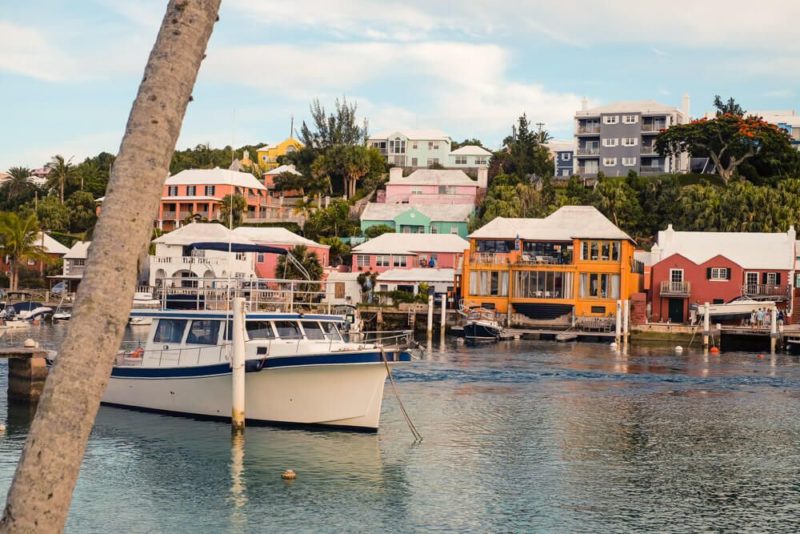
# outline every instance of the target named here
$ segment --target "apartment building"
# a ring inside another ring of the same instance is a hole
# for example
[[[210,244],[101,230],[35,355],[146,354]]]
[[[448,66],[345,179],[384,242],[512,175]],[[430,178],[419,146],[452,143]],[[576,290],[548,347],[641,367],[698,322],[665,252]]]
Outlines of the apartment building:
[[[596,177],[601,171],[604,176],[625,176],[632,170],[641,175],[651,175],[688,172],[689,166],[688,154],[664,157],[657,152],[655,142],[657,135],[662,131],[674,125],[687,123],[689,119],[689,97],[684,95],[681,109],[649,100],[641,101],[624,101],[589,109],[584,98],[583,108],[575,114],[576,161],[575,173],[583,177]]]
[[[445,166],[448,164],[452,141],[449,136],[438,130],[398,130],[381,132],[370,137],[367,142],[368,146],[376,148],[386,157],[387,162],[391,165],[402,167],[429,167],[436,164]]]
[[[562,178],[568,178],[574,174],[575,148],[575,140],[568,141],[551,141],[545,145],[550,152],[554,165],[554,176]]]
[[[762,117],[765,121],[776,125],[785,131],[790,137],[792,146],[796,149],[800,151],[800,115],[796,114],[795,110],[754,111],[746,113],[749,115],[752,114]]]

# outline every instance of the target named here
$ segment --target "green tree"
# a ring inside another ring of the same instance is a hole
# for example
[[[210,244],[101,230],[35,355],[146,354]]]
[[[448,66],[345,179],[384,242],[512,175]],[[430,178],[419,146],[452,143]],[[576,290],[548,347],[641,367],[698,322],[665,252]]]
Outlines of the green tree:
[[[36,209],[37,216],[43,228],[52,232],[65,232],[69,230],[70,224],[70,212],[66,205],[60,203],[56,197],[49,196],[40,201]]]
[[[65,189],[70,182],[75,178],[75,168],[71,162],[71,157],[68,161],[61,155],[54,155],[49,164],[48,184],[48,188],[59,190],[59,194],[60,202],[63,204],[65,200]]]
[[[31,172],[29,168],[16,166],[9,168],[8,173],[10,176],[7,181],[3,184],[2,189],[3,193],[9,201],[17,200],[25,195],[32,189],[32,185],[29,180]]]
[[[320,103],[319,99],[315,99],[310,105],[312,122],[310,126],[303,121],[300,132],[301,140],[306,147],[324,152],[329,148],[337,145],[360,146],[366,141],[368,135],[366,126],[360,127],[357,117],[357,102],[349,103],[346,98],[335,100],[335,112],[328,114],[325,109]]]
[[[735,102],[735,98],[731,97],[726,101],[723,101],[720,95],[715,95],[713,105],[717,110],[716,115],[719,116],[730,114],[742,117],[744,116],[745,112],[739,104]]]
[[[364,236],[371,239],[379,236],[386,233],[394,233],[395,229],[389,225],[383,224],[371,226],[364,231]]]
[[[312,175],[319,180],[329,179],[333,181],[334,177],[341,179],[343,193],[346,198],[352,198],[355,194],[358,181],[365,177],[370,172],[372,164],[368,148],[361,146],[340,145],[331,146],[323,155],[316,159],[312,167]]]
[[[776,126],[756,117],[743,117],[729,112],[712,119],[702,118],[686,124],[675,125],[659,134],[656,143],[657,150],[664,156],[676,156],[687,152],[694,157],[708,157],[714,162],[718,175],[727,183],[732,179],[742,163],[757,156],[782,158],[795,157],[788,134]]]
[[[461,142],[453,141],[451,145],[451,152],[459,148],[466,146],[478,146],[483,147],[482,143],[479,139],[475,138],[467,138]]]
[[[594,192],[594,205],[616,225],[623,228],[630,228],[634,226],[641,216],[641,208],[634,190],[626,182],[616,179],[600,180]]]
[[[238,194],[234,195],[225,195],[221,201],[220,212],[220,222],[225,226],[237,227],[242,225],[244,219],[244,215],[247,208],[247,204],[245,198],[241,195]]]
[[[331,265],[335,267],[341,265],[349,265],[351,261],[351,246],[344,242],[338,237],[324,237],[324,236],[319,239],[320,244],[329,245],[329,260]]]
[[[20,262],[31,260],[39,260],[44,261],[48,258],[36,240],[40,230],[39,224],[35,214],[21,216],[12,212],[1,212],[0,217],[0,235],[2,252],[8,259],[10,274],[10,288],[13,292],[18,289]]]
[[[512,130],[512,135],[505,139],[504,143],[507,148],[507,155],[501,156],[503,172],[510,174],[515,174],[522,178],[526,178],[532,175],[537,177],[550,176],[554,175],[554,165],[550,157],[549,151],[539,141],[540,136],[535,132],[531,130],[527,115],[523,114],[519,117],[517,125]]]
[[[96,221],[96,204],[92,194],[85,191],[77,191],[70,196],[66,202],[66,206],[69,216],[69,224],[71,232],[85,232],[93,228]]]
[[[286,255],[280,255],[277,262],[276,271],[277,276],[284,279],[301,280],[306,280],[306,276],[297,266],[294,262],[287,260],[287,255],[290,254],[305,270],[309,275],[311,280],[319,281],[322,278],[323,268],[315,252],[309,251],[305,245],[297,245],[290,250]]]
[[[306,237],[318,241],[323,237],[342,237],[355,236],[360,234],[360,227],[358,221],[350,217],[350,207],[347,201],[341,200],[335,200],[330,203],[329,207],[314,212],[305,223],[304,230]]]

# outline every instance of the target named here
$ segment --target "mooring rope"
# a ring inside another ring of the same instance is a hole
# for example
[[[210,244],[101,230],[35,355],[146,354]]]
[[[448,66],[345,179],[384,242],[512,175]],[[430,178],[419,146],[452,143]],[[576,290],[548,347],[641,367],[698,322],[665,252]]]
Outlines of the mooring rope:
[[[414,438],[415,442],[419,442],[423,441],[423,438],[416,428],[407,411],[398,393],[395,381],[384,350],[384,346],[380,346],[380,351],[395,396],[399,404],[401,411]]]

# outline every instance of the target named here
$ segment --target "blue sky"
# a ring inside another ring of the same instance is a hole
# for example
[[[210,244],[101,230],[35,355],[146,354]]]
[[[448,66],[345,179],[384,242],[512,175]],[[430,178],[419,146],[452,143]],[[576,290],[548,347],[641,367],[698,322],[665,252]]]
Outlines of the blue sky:
[[[209,142],[213,146],[279,141],[287,135],[292,114],[297,122],[308,118],[308,104],[315,96],[330,107],[338,95],[358,101],[360,116],[368,118],[371,131],[399,127],[440,128],[457,140],[473,136],[496,148],[522,111],[560,138],[571,137],[572,117],[584,96],[595,105],[625,99],[653,99],[678,106],[684,91],[691,96],[693,116],[709,110],[714,94],[733,95],[747,110],[796,109],[800,82],[800,44],[794,27],[800,16],[800,1],[695,0],[590,2],[579,0],[507,0],[501,3],[469,0],[383,2],[375,0],[294,0],[286,3],[263,0],[223,0],[221,13],[187,113],[178,148]],[[103,150],[115,152],[146,60],[166,5],[166,0],[34,0],[3,5],[0,20],[0,170],[14,165],[41,166],[55,153],[80,160]]]

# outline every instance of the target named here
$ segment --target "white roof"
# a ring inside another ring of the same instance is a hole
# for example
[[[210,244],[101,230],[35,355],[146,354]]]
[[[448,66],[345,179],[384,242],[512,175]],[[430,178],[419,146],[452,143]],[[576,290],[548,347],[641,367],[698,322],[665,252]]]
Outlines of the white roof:
[[[302,245],[313,247],[329,248],[329,246],[321,244],[296,234],[283,227],[257,227],[241,226],[234,229],[234,234],[241,236],[261,245],[289,245],[293,246]]]
[[[538,240],[569,241],[576,238],[593,239],[633,240],[629,236],[616,226],[593,206],[564,206],[549,216],[541,219],[511,218],[498,217],[471,234],[469,238],[480,238],[513,239],[517,237],[528,240]]]
[[[682,113],[681,110],[674,106],[665,105],[653,100],[633,100],[629,101],[621,101],[610,103],[606,105],[584,110],[580,110],[576,112],[576,116],[595,116],[608,113],[640,113],[644,114],[659,113]]]
[[[558,140],[548,142],[545,146],[551,151],[554,152],[570,152],[574,151],[575,147],[575,140],[564,141]]]
[[[441,253],[462,253],[469,248],[469,242],[455,234],[427,234],[385,233],[351,249],[353,253],[368,254],[408,254],[436,252]]]
[[[770,269],[791,270],[795,263],[795,232],[793,228],[785,233],[730,232],[697,232],[675,231],[670,224],[667,229],[658,233],[657,245],[652,248],[653,261],[663,260],[675,254],[679,254],[697,264],[701,264],[718,255],[725,257],[746,269]]]
[[[361,215],[361,220],[391,221],[401,214],[413,209],[415,209],[433,221],[454,222],[462,222],[467,220],[474,210],[474,206],[467,204],[402,204],[368,203]]]
[[[450,268],[413,268],[409,269],[392,269],[384,272],[378,275],[377,280],[384,282],[453,282],[454,278],[454,269]]]
[[[245,244],[255,244],[251,240],[244,236],[235,233],[219,223],[200,223],[192,222],[161,236],[153,241],[155,243],[169,245],[178,245],[182,246],[200,242],[211,242]]]
[[[230,185],[260,190],[266,190],[265,186],[255,178],[252,174],[224,169],[214,168],[216,169],[188,169],[180,172],[167,178],[165,184],[170,185]]]
[[[78,241],[72,246],[64,256],[65,259],[86,259],[88,255],[88,250],[91,243],[90,241]]]
[[[295,165],[288,165],[284,164],[284,165],[279,166],[272,170],[266,172],[265,175],[272,175],[276,176],[285,173],[289,173],[300,176],[301,174],[298,170],[297,172]]]
[[[653,262],[652,253],[648,251],[640,250],[634,250],[634,259],[640,262],[646,266],[651,266]]]
[[[369,139],[374,140],[387,139],[396,135],[400,134],[411,140],[445,140],[450,141],[450,137],[446,135],[443,131],[436,129],[401,129],[399,130],[386,130],[370,136]]]
[[[491,152],[480,146],[476,145],[466,145],[450,152],[450,155],[478,156],[490,156],[493,154]]]
[[[44,252],[50,254],[54,254],[65,255],[70,252],[70,249],[54,239],[46,233],[39,232],[34,242],[35,245],[41,246]]]
[[[794,110],[776,110],[768,111],[770,110],[761,111],[758,110],[754,111],[747,111],[746,115],[754,115],[762,117],[767,122],[774,124],[782,123],[787,124],[793,127],[800,127],[800,115],[797,115]]]
[[[417,169],[409,175],[405,177],[401,177],[391,178],[387,185],[443,185],[466,186],[478,187],[478,182],[472,179],[463,171],[459,169]]]

